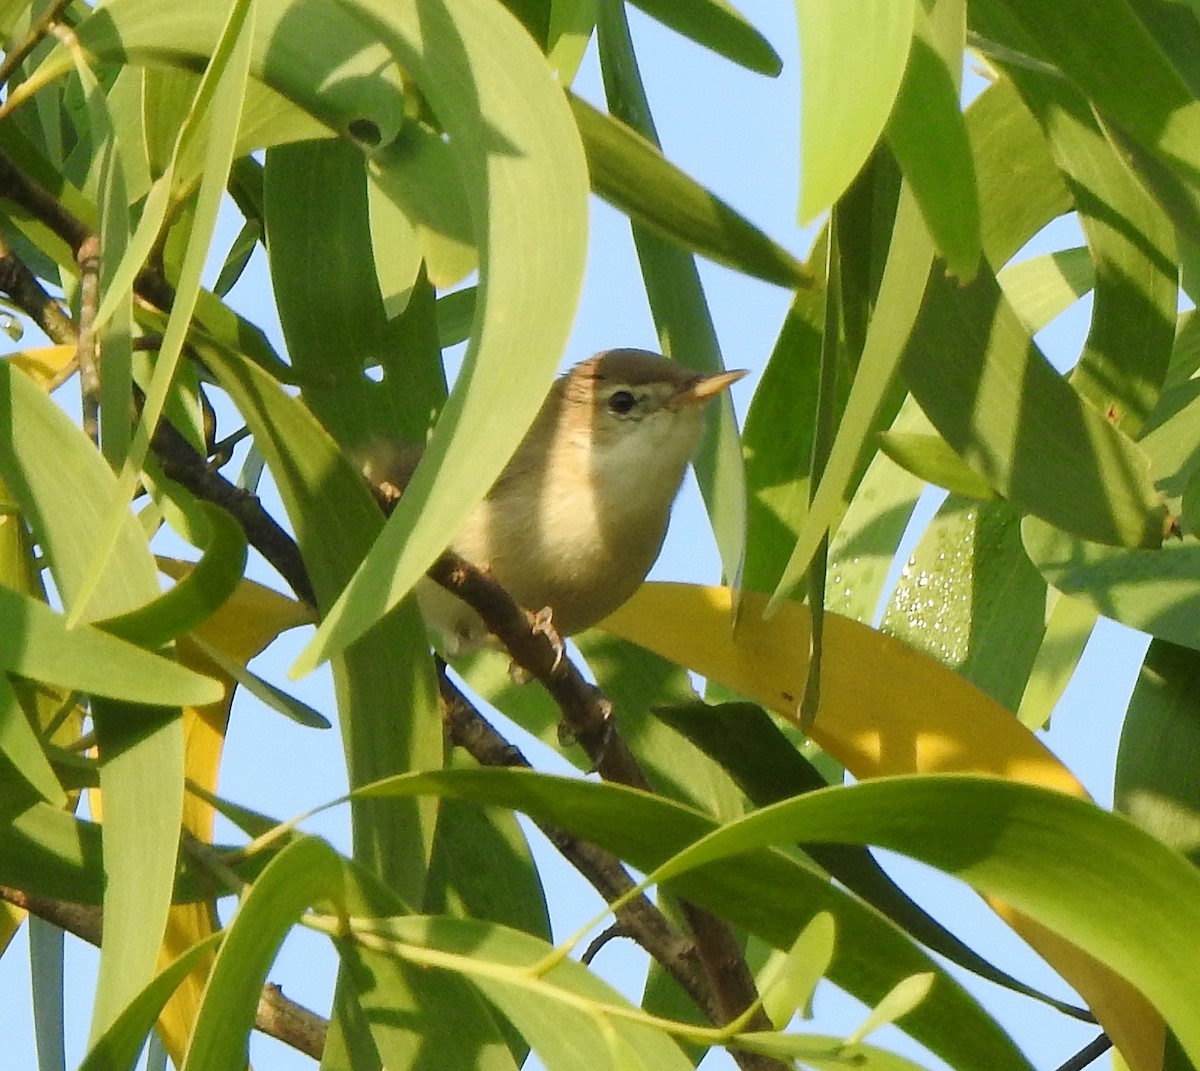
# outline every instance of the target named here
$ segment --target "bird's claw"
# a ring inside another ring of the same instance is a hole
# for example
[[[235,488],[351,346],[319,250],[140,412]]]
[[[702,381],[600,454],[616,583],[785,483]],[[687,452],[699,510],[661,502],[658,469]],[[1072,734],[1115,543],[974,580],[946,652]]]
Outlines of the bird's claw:
[[[564,643],[554,626],[552,618],[553,612],[551,607],[545,606],[532,615],[532,633],[546,636],[553,648],[555,656],[551,672],[557,671],[564,656]]]

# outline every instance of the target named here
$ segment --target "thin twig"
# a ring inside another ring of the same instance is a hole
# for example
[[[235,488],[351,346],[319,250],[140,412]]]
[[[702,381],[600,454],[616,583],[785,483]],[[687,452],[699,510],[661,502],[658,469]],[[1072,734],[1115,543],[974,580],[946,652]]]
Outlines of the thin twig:
[[[677,981],[699,1007],[712,1017],[716,1014],[717,1005],[711,994],[696,945],[642,894],[617,911],[618,924]],[[444,720],[452,742],[468,751],[481,765],[503,767],[530,767],[528,760],[485,719],[442,671],[439,675]],[[551,824],[535,821],[537,826],[561,855],[610,903],[629,892],[636,885],[618,859],[609,853]]]
[[[78,332],[74,323],[64,308],[42,286],[33,273],[0,236],[0,291],[9,296],[13,302],[29,316],[53,342],[62,345],[75,345],[78,340]]]
[[[95,330],[95,323],[100,297],[99,288],[100,244],[98,236],[92,235],[78,248],[77,259],[81,274],[79,332],[77,355],[80,372],[80,385],[82,408],[82,427],[89,439],[99,448],[100,442],[100,396],[101,388],[98,341]]]
[[[605,780],[650,792],[650,785],[633,755],[615,732],[611,703],[583,677],[576,666],[562,653],[561,641],[531,614],[520,607],[494,578],[451,551],[446,551],[430,569],[429,576],[478,612],[487,626],[508,651],[516,665],[542,684],[558,706],[570,735],[578,742]]]
[[[541,682],[556,703],[571,734],[578,740],[604,779],[640,789],[651,790],[638,762],[616,731],[611,705],[598,689],[587,682],[561,648],[561,640],[548,633],[536,616],[524,611],[493,578],[449,550],[429,569],[429,576],[472,607],[509,652],[516,664]],[[736,935],[724,920],[686,901],[681,904],[708,982],[701,1005],[717,1025],[729,1023],[758,999],[756,984]],[[742,1071],[777,1071],[785,1065],[755,1053],[731,1051]],[[750,1022],[750,1029],[770,1030],[769,1020],[760,1007]]]
[[[1081,1071],[1095,1061],[1112,1047],[1111,1039],[1105,1033],[1101,1033],[1087,1045],[1061,1065],[1055,1071]]]
[[[29,30],[23,39],[6,53],[0,64],[0,85],[7,84],[19,66],[31,53],[59,19],[72,0],[54,0],[31,25]]]
[[[268,984],[261,991],[254,1028],[318,1060],[322,1055],[329,1023],[324,1018],[285,997],[278,986]],[[78,904],[32,895],[20,890],[0,886],[0,898],[68,932],[90,944],[99,947],[103,929],[103,911],[99,906]]]

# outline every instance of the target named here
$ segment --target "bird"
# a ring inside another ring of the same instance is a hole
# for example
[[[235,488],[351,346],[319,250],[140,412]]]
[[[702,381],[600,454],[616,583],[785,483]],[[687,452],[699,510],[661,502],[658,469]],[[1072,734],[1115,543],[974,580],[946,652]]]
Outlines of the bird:
[[[530,428],[499,477],[450,542],[450,549],[487,572],[526,610],[550,621],[564,638],[598,623],[633,596],[659,555],[674,502],[703,430],[705,406],[748,372],[737,370],[706,374],[646,350],[624,348],[604,351],[576,365],[554,382]],[[422,617],[449,657],[466,654],[488,642],[487,628],[474,610],[432,581],[423,580],[415,590]],[[401,494],[420,456],[420,449],[381,440],[364,452],[361,469],[382,503]]]

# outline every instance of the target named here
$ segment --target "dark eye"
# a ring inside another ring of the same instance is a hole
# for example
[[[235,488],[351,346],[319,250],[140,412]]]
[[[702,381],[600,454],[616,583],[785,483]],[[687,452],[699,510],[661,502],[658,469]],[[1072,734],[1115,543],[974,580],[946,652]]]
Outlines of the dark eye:
[[[609,400],[609,408],[615,413],[619,415],[624,415],[629,413],[636,405],[636,398],[632,392],[625,390],[620,390],[613,393]]]

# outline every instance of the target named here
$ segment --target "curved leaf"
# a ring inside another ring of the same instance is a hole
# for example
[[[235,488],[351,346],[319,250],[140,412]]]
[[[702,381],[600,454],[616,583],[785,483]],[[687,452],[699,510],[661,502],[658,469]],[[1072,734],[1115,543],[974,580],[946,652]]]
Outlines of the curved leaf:
[[[667,160],[651,143],[622,123],[602,113],[569,91],[567,97],[585,147],[594,192],[623,212],[654,229],[677,244],[740,271],[787,288],[810,288],[815,285],[811,273],[793,256]]]
[[[1200,648],[1200,617],[1197,613],[1200,597],[1200,541],[1191,536],[1168,540],[1157,550],[1116,548],[1079,539],[1034,518],[1027,518],[1022,527],[1023,542],[1030,558],[1050,585],[1090,605],[1096,612],[1151,635],[1189,647]]]
[[[581,282],[586,234],[586,170],[574,122],[540,54],[518,23],[497,4],[478,0],[446,6],[428,3],[418,12],[375,0],[340,0],[373,29],[417,80],[457,150],[481,254],[481,284],[475,327],[464,368],[410,484],[376,544],[292,669],[299,675],[345,647],[398,602],[448,542],[452,533],[493,483],[534,416],[565,342]]]
[[[759,73],[774,76],[780,72],[783,62],[768,41],[725,0],[696,0],[681,5],[673,0],[634,0],[637,7],[669,28],[736,63]]]
[[[913,0],[847,0],[832,4],[819,0],[796,0],[801,53],[801,192],[799,214],[802,223],[810,223],[840,197],[872,152],[896,100],[908,60],[917,3]],[[847,92],[846,75],[850,64],[855,72],[854,92]]]
[[[1052,368],[1017,319],[990,271],[981,270],[972,284],[958,286],[942,271],[934,270],[904,356],[904,375],[915,397],[952,449],[1015,505],[1080,536],[1115,545],[1151,547],[1161,543],[1165,512],[1150,478],[1149,463],[1137,446],[1076,393]]]
[[[1200,935],[1200,876],[1189,862],[1123,818],[1061,793],[1001,780],[945,776],[896,778],[825,790],[776,805],[729,824],[680,854],[653,875],[659,882],[720,859],[759,847],[802,839],[874,844],[905,854],[965,880],[981,891],[1005,898],[1047,930],[1074,943],[1135,984],[1162,1013],[1193,1061],[1200,1057],[1200,1012],[1189,996],[1200,982],[1200,962],[1190,953]],[[1100,1017],[1132,1069],[1160,1068],[1162,1033],[1148,1020],[1143,1031],[1108,1022]]]

